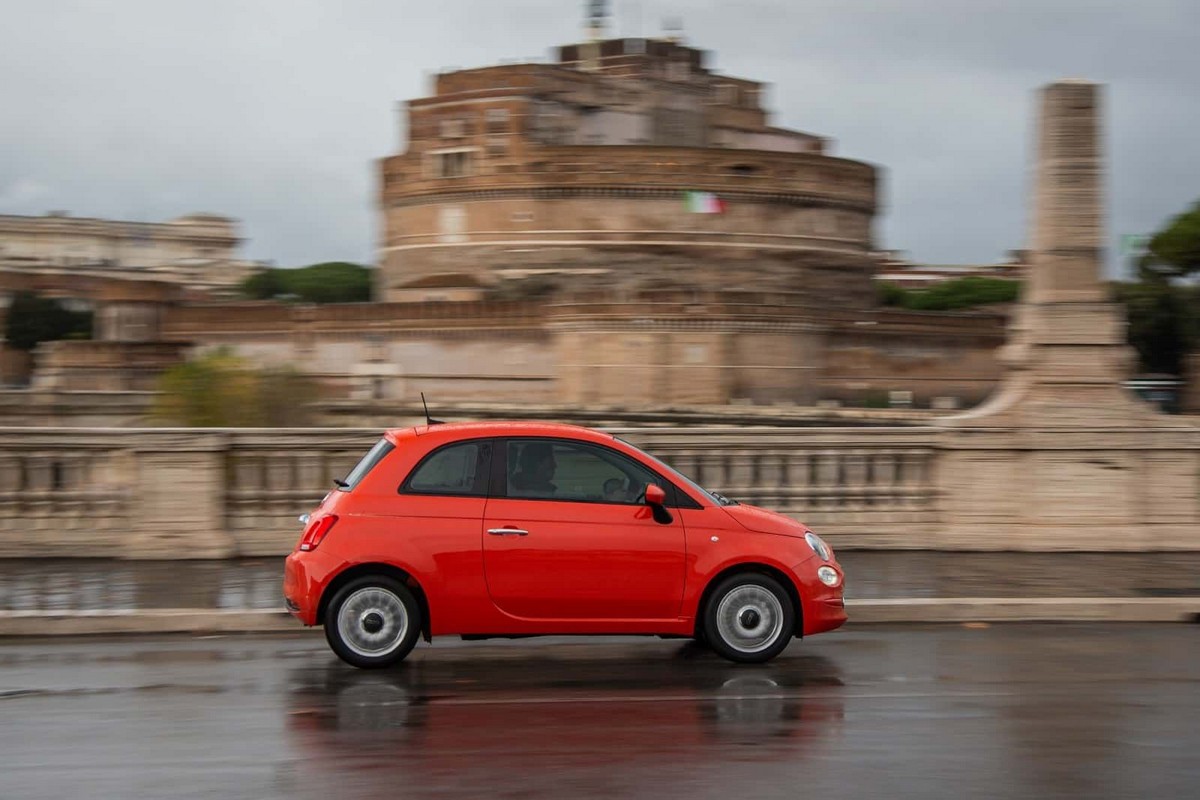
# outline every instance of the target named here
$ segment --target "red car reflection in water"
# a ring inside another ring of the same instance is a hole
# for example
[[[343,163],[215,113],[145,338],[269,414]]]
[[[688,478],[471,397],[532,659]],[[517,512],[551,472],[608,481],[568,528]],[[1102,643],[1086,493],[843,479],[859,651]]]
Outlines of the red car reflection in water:
[[[286,561],[284,591],[289,610],[306,625],[323,625],[331,648],[345,661],[359,667],[383,667],[404,659],[420,636],[460,635],[470,638],[559,634],[642,634],[698,638],[728,660],[764,662],[779,654],[793,637],[833,630],[845,622],[842,572],[829,546],[803,525],[777,513],[740,504],[707,491],[653,457],[608,434],[572,426],[507,422],[441,424],[389,431],[311,515],[302,538]]]
[[[478,659],[447,650],[388,671],[363,673],[334,664],[294,668],[289,677],[288,735],[298,754],[291,779],[311,796],[350,795],[363,797],[504,795],[514,797],[679,796],[689,783],[714,790],[724,783],[736,784],[747,797],[757,793],[737,776],[762,774],[764,767],[794,769],[802,780],[807,759],[820,759],[839,743],[844,712],[843,684],[835,661],[818,656],[787,657],[755,670],[718,662],[691,643],[680,646],[676,658],[661,652],[627,659],[599,652],[609,648],[491,647]]]

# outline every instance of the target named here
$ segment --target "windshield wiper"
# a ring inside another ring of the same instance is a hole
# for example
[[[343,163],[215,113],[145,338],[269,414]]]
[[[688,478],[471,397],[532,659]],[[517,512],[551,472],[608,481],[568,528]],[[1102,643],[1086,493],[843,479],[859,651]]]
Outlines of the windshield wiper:
[[[341,489],[345,489],[349,488],[350,484],[345,481],[340,479],[334,478],[333,482],[337,487]]]
[[[731,499],[717,492],[711,490],[707,490],[713,497],[717,498],[721,505],[726,506],[738,505],[739,502]]]

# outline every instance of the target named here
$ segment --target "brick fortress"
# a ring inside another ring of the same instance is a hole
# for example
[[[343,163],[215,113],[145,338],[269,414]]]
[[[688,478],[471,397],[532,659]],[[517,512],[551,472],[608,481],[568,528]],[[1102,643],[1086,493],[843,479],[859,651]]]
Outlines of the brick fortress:
[[[762,106],[763,84],[716,74],[706,66],[708,53],[666,40],[618,39],[560,47],[556,63],[504,65],[437,75],[434,95],[407,103],[408,149],[383,161],[381,203],[386,226],[379,258],[382,300],[462,296],[467,288],[486,290],[525,280],[562,289],[749,289],[784,293],[797,303],[853,309],[872,306],[871,224],[876,210],[876,170],[869,165],[828,155],[829,141],[815,135],[772,127]]]

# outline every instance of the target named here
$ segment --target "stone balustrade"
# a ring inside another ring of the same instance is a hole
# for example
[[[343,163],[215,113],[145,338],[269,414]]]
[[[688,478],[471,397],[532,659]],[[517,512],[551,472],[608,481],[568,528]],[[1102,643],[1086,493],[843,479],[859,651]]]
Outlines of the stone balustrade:
[[[312,508],[331,487],[333,478],[344,475],[380,434],[377,430],[214,430],[8,429],[0,430],[0,556],[210,557],[285,554],[299,534],[298,515]],[[613,431],[665,460],[705,486],[741,500],[779,510],[821,528],[835,543],[851,545],[903,544],[910,531],[929,527],[935,521],[936,495],[931,479],[935,448],[929,428],[770,429],[700,428],[660,429],[637,428]]]
[[[1130,484],[1104,483],[1104,496],[1082,484],[1074,491],[1096,508],[1065,519],[1038,496],[1047,480],[1041,461],[1067,447],[1080,452],[1116,446],[1112,437],[1053,443],[1023,476],[1019,466],[1029,460],[1031,441],[1010,442],[938,425],[902,427],[613,427],[612,432],[664,460],[704,486],[741,501],[774,509],[811,525],[838,547],[1016,550],[1075,549],[1200,550],[1200,429],[1181,424],[1168,439],[1150,441],[1130,431],[1120,443],[1128,462],[1147,474]],[[258,430],[0,428],[0,557],[85,556],[143,558],[213,558],[288,553],[299,535],[298,515],[312,509],[381,434],[375,429]],[[1087,524],[1114,497],[1124,507],[1145,509],[1143,517],[1128,516],[1119,536]],[[1172,481],[1153,480],[1169,450],[1173,455]],[[963,479],[993,464],[985,484]],[[1092,480],[1124,474],[1101,464]],[[1001,515],[993,509],[1001,496],[1012,498]]]
[[[910,536],[913,528],[931,529],[936,522],[936,492],[932,480],[936,448],[936,430],[929,428],[812,428],[751,430],[728,428],[612,431],[655,455],[705,487],[744,502],[777,510],[818,529],[838,545],[912,547]]]

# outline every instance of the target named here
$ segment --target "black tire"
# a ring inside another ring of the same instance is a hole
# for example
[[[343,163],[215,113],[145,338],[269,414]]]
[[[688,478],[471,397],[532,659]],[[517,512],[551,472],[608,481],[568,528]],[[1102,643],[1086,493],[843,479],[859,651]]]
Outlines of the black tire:
[[[763,573],[746,572],[732,575],[720,581],[710,594],[703,610],[703,639],[718,655],[737,663],[763,663],[775,657],[787,647],[795,633],[796,615],[791,598],[777,579]]]
[[[349,582],[336,593],[325,610],[324,627],[327,640],[334,653],[345,662],[359,668],[370,669],[387,667],[402,661],[414,647],[421,631],[423,621],[420,606],[411,590],[401,582],[386,576],[363,576]]]

